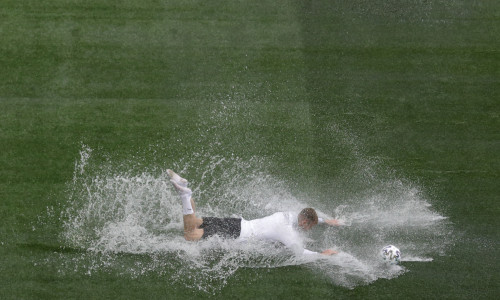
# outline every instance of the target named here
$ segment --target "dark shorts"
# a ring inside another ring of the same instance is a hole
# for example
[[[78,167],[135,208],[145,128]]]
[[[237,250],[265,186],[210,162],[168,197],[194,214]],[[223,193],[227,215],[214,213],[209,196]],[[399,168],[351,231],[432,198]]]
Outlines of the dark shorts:
[[[241,231],[241,218],[225,218],[207,217],[203,217],[203,222],[199,228],[204,229],[204,232],[202,238],[206,238],[214,235],[218,235],[225,238],[239,238]]]

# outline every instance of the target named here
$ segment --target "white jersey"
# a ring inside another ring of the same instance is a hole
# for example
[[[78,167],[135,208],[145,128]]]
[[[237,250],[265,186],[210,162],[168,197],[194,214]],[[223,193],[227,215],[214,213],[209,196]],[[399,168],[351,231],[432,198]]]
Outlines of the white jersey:
[[[263,218],[252,220],[246,220],[242,219],[241,226],[240,240],[245,240],[250,238],[254,238],[279,242],[294,251],[305,254],[317,254],[317,253],[303,248],[302,240],[298,231],[297,232],[298,222],[298,214],[294,214],[289,212],[278,212]]]

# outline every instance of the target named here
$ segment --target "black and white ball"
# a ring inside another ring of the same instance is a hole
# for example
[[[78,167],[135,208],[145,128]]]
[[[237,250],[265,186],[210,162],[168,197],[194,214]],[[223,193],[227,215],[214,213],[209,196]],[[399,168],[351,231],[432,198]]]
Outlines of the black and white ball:
[[[397,264],[400,262],[401,258],[401,251],[396,247],[392,245],[386,245],[381,251],[382,258],[387,262],[393,264]]]

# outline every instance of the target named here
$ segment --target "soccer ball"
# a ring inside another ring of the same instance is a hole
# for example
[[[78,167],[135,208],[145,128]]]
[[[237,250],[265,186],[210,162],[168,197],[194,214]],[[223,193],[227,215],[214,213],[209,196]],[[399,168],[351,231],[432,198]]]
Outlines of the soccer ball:
[[[400,250],[396,247],[392,245],[387,245],[389,246],[385,246],[381,251],[382,258],[385,259],[383,260],[392,264],[397,264],[399,263],[401,258],[401,254]]]

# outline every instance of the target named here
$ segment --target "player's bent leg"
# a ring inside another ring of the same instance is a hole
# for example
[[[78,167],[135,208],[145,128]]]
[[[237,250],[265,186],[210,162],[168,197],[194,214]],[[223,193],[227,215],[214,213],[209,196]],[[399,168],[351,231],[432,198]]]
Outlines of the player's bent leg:
[[[181,177],[171,170],[167,170],[168,174],[171,179],[172,184],[177,191],[181,200],[183,209],[184,236],[186,240],[191,241],[195,241],[201,239],[204,233],[204,230],[199,228],[203,222],[202,219],[196,217],[195,212],[195,205],[194,201],[191,197],[192,192],[187,186],[187,180]]]
[[[194,212],[194,201],[191,197],[190,201],[192,205],[193,209],[193,213],[191,214],[187,214],[183,215],[184,232],[184,236],[186,240],[191,241],[196,241],[202,238],[203,234],[204,234],[204,230],[199,228],[203,222],[204,221],[200,218],[196,217],[195,213]]]
[[[196,217],[195,214],[188,214],[190,215],[185,215],[183,216],[184,228],[184,236],[186,240],[191,241],[195,241],[201,239],[203,235],[204,231],[204,230],[199,228],[203,221],[202,219]]]
[[[191,214],[187,215],[183,215],[184,231],[192,231],[198,228],[199,228],[202,223],[203,222],[201,218],[196,217],[196,215],[194,214]]]

